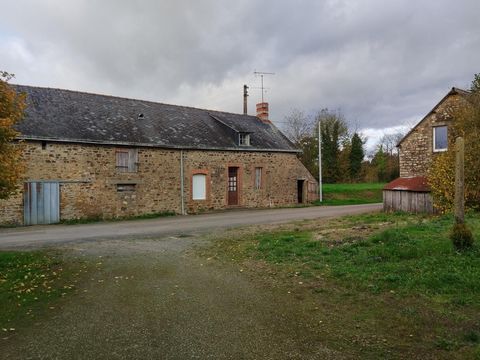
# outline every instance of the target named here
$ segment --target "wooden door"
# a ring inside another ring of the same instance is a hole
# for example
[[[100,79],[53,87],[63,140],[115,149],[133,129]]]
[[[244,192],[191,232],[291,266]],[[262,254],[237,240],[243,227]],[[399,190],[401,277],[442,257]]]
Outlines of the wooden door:
[[[228,205],[238,205],[238,167],[229,167],[228,170]]]

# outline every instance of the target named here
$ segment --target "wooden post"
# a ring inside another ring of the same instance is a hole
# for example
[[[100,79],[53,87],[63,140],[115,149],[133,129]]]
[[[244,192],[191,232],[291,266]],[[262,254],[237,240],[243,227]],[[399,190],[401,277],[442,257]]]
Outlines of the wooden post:
[[[455,220],[457,224],[464,224],[464,140],[461,136],[456,139],[456,153],[455,176]]]

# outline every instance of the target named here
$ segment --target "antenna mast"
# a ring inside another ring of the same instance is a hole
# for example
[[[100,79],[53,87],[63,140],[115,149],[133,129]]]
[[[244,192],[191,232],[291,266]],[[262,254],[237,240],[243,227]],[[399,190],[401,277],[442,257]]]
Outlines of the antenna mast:
[[[271,72],[262,72],[254,71],[254,75],[256,76],[260,76],[261,78],[261,84],[262,100],[262,104],[264,101],[264,90],[265,92],[264,83],[264,75],[275,75],[275,73]]]

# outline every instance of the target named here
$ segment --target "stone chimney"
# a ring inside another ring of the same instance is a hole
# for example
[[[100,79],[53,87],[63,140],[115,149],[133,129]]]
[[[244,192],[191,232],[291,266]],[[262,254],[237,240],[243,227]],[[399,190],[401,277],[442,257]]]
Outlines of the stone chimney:
[[[256,106],[257,117],[265,123],[271,123],[271,121],[269,119],[269,110],[268,103],[266,102],[261,102],[263,103],[258,103]]]

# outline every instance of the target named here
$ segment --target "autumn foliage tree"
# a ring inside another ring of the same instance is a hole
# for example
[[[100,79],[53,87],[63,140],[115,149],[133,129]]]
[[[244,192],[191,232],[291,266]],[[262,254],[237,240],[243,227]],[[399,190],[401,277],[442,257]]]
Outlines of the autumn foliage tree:
[[[23,170],[23,166],[21,160],[21,148],[18,143],[14,142],[19,133],[13,127],[23,116],[25,105],[25,96],[17,93],[7,82],[14,76],[4,71],[0,71],[0,199],[6,199],[14,192],[19,179]]]
[[[480,210],[480,129],[480,77],[478,73],[472,83],[470,94],[466,96],[466,100],[463,106],[452,110],[450,115],[453,120],[449,127],[448,146],[450,150],[435,157],[429,170],[428,178],[435,204],[438,209],[443,212],[450,212],[453,208],[455,193],[455,153],[454,149],[455,139],[460,136],[464,138],[465,142],[465,207],[471,209]]]

